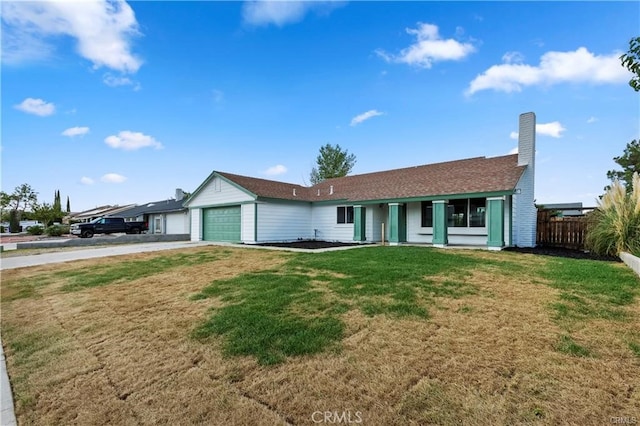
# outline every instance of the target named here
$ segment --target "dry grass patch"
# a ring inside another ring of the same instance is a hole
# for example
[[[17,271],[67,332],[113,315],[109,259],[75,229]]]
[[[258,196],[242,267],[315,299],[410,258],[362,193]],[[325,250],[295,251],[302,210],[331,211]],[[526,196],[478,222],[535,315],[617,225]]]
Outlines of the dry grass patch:
[[[632,348],[640,342],[640,305],[635,297],[639,286],[623,270],[608,263],[596,263],[626,289],[611,300],[597,282],[584,281],[589,290],[584,293],[575,281],[558,282],[558,277],[576,276],[570,269],[581,263],[559,265],[549,259],[512,253],[454,252],[405,247],[386,247],[328,253],[298,254],[270,251],[209,247],[168,253],[131,255],[127,260],[147,262],[169,256],[190,256],[191,260],[132,280],[120,277],[102,285],[64,291],[71,278],[115,259],[89,260],[71,264],[15,270],[2,274],[2,330],[20,424],[313,424],[312,413],[330,411],[362,419],[364,424],[404,425],[409,424],[608,424],[611,417],[640,417],[640,391],[637,378],[640,358]],[[314,351],[289,354],[274,345],[277,363],[262,362],[259,354],[232,355],[227,346],[236,343],[233,333],[243,326],[248,332],[240,336],[248,342],[280,326],[295,333],[301,324],[320,320],[341,325],[340,330]],[[555,307],[563,294],[576,294],[603,309],[615,301],[625,320],[584,314],[558,318]],[[222,329],[195,340],[190,334],[205,324],[227,319]],[[5,291],[20,292],[21,283],[41,282],[30,296],[5,300]],[[589,350],[589,356],[579,356],[558,349],[564,337]],[[253,317],[276,321],[264,323]],[[258,327],[270,323],[271,330]]]

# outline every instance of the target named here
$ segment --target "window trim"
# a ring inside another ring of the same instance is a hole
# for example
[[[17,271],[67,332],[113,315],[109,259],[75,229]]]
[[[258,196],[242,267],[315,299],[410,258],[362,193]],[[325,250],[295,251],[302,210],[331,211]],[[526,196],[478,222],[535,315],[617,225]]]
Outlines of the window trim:
[[[354,206],[348,206],[342,205],[344,206],[337,206],[336,213],[336,223],[340,225],[344,225],[353,224],[355,215],[354,214]],[[342,213],[340,212],[342,208]]]

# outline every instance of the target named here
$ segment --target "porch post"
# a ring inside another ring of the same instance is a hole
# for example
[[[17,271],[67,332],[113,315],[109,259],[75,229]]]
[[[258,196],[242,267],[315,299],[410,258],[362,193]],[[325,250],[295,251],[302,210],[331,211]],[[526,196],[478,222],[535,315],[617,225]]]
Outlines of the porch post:
[[[401,242],[406,242],[406,227],[404,209],[404,205],[400,203],[389,203],[389,241],[390,245],[397,245]]]
[[[490,250],[499,250],[505,246],[504,235],[504,197],[495,197],[491,198],[487,198],[487,222],[488,238],[487,245]]]
[[[358,205],[354,207],[354,234],[353,241],[366,241],[366,208],[362,206]]]
[[[445,247],[448,243],[448,227],[447,212],[448,200],[433,200],[433,235],[432,242],[435,247]]]

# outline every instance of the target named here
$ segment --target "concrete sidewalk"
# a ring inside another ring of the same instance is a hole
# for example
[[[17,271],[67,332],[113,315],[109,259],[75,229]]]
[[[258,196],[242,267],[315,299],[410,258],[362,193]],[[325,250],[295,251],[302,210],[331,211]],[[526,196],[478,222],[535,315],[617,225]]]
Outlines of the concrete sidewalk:
[[[103,257],[129,254],[173,249],[188,248],[207,245],[210,243],[202,242],[178,241],[180,242],[163,242],[136,244],[97,248],[88,248],[70,251],[47,253],[3,258],[0,261],[0,270],[4,270],[48,264]]]
[[[12,391],[6,367],[6,364],[1,339],[0,340],[0,426],[13,426],[17,424],[14,409]]]

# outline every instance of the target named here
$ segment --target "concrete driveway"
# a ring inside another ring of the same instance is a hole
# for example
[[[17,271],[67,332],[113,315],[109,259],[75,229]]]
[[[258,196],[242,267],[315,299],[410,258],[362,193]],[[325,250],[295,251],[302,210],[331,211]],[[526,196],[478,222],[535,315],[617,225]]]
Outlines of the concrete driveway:
[[[0,270],[4,270],[48,264],[65,262],[77,260],[120,255],[145,252],[195,247],[207,245],[211,243],[203,242],[178,241],[176,242],[162,242],[122,245],[98,248],[88,248],[70,251],[48,253],[2,258],[0,260]]]

